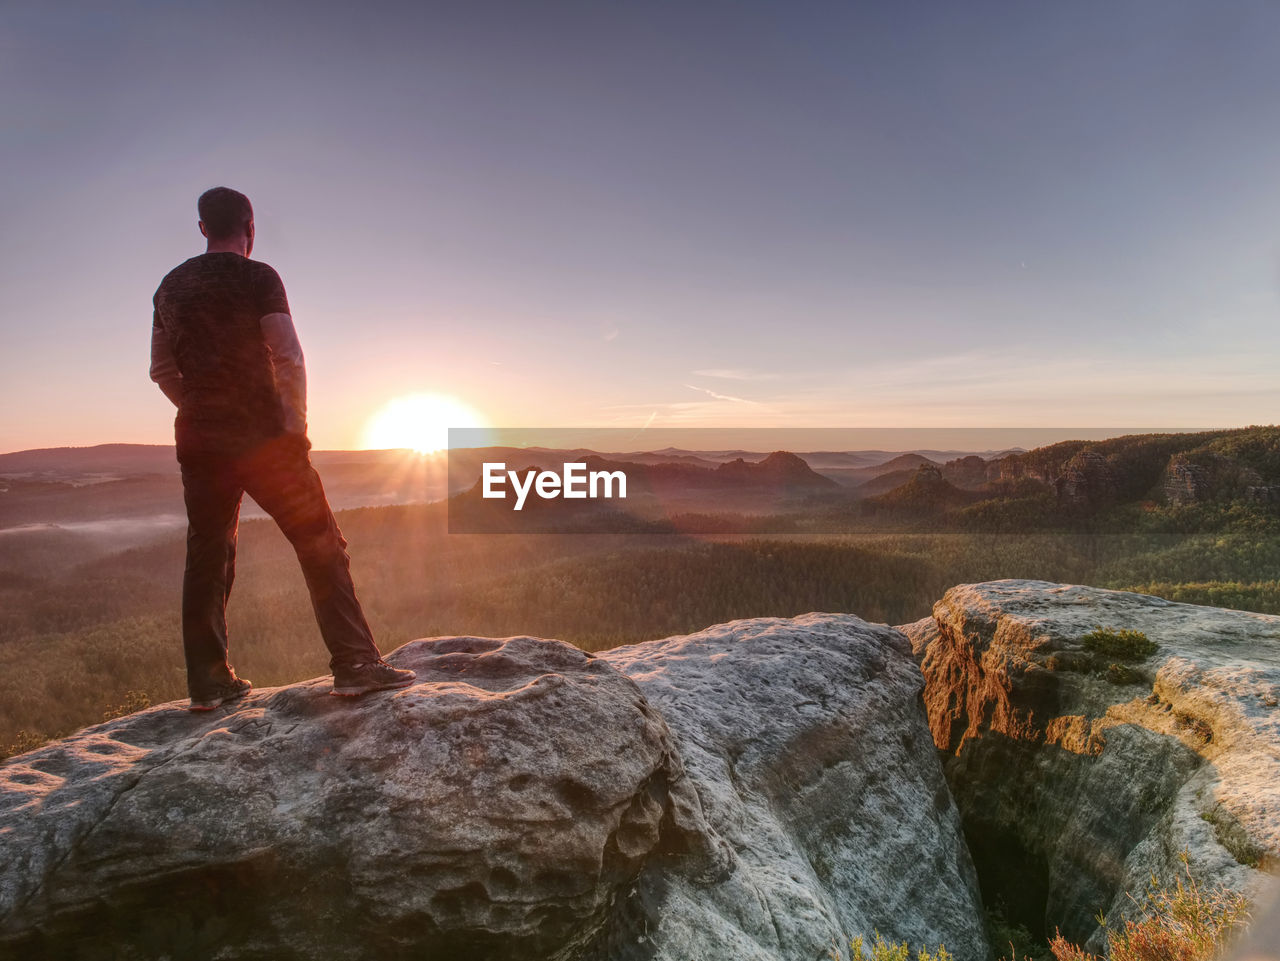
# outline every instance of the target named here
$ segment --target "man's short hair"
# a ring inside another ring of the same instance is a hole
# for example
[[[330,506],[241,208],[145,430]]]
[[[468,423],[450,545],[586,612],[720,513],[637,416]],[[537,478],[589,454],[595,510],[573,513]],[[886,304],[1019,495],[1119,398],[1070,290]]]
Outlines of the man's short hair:
[[[204,223],[208,236],[212,239],[225,239],[236,236],[253,218],[253,211],[249,199],[243,194],[230,188],[221,186],[209,189],[200,196],[198,202],[198,212],[200,220]]]

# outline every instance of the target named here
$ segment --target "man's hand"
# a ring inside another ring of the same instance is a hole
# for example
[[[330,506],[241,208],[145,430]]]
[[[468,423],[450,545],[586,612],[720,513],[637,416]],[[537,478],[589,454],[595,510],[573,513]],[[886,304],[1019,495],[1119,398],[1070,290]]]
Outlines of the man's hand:
[[[181,407],[182,391],[182,375],[178,368],[167,333],[157,317],[153,316],[150,375],[151,379],[157,383],[164,394],[176,407]]]

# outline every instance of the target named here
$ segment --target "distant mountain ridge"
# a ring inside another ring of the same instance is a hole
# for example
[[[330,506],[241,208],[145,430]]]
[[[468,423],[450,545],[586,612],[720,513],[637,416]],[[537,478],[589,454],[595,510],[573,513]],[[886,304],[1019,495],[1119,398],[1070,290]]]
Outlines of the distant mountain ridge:
[[[178,467],[173,445],[110,443],[92,446],[40,448],[0,453],[0,476],[42,476],[74,482],[79,475],[121,477],[152,473],[177,473]],[[466,449],[468,455],[483,455],[513,461],[523,454],[541,464],[567,456],[579,457],[593,455],[634,463],[683,463],[708,468],[739,459],[751,463],[767,459],[767,452],[740,450],[716,450],[702,451],[673,448],[628,452],[603,452],[585,448],[568,449],[535,447],[496,446]],[[927,459],[937,464],[972,452],[923,450],[906,452],[871,450],[796,452],[813,470],[874,468],[900,458]],[[314,450],[310,453],[317,466],[353,462],[399,464],[407,457],[444,460],[443,452],[423,458],[406,449],[362,450]],[[973,452],[987,460],[1009,452]]]
[[[1126,435],[1099,441],[1077,440],[987,458],[971,453],[939,461],[922,452],[805,452],[690,451],[672,448],[629,454],[604,454],[584,449],[497,447],[465,449],[423,458],[404,450],[311,452],[336,509],[434,501],[473,487],[485,462],[501,462],[511,469],[557,469],[570,460],[586,462],[594,469],[624,469],[640,494],[661,495],[670,511],[692,514],[822,514],[835,525],[909,523],[915,517],[946,525],[994,524],[997,530],[1040,529],[1129,510],[1122,523],[1136,523],[1143,511],[1163,524],[1175,523],[1174,517],[1156,518],[1152,511],[1186,511],[1198,505],[1235,503],[1280,509],[1280,427],[1261,426],[1207,431]],[[182,494],[173,447],[160,445],[109,444],[83,448],[51,448],[0,454],[0,529],[182,515]],[[864,465],[824,467],[816,462]],[[246,502],[246,517],[258,512]]]
[[[966,505],[982,499],[982,492],[964,491],[952,484],[944,477],[944,469],[933,463],[921,463],[906,482],[884,493],[868,498],[867,503],[874,507],[929,512],[933,512]]]
[[[962,526],[979,519],[1000,529],[1111,520],[1141,526],[1200,523],[1189,515],[1179,522],[1173,512],[1212,505],[1249,505],[1271,509],[1280,508],[1280,429],[1272,425],[1188,433],[1128,435],[1100,441],[1068,441],[991,460],[964,458],[942,464],[921,464],[911,476],[894,471],[859,487],[865,511],[931,517],[947,514]],[[1150,523],[1140,521],[1144,513],[1150,515]]]

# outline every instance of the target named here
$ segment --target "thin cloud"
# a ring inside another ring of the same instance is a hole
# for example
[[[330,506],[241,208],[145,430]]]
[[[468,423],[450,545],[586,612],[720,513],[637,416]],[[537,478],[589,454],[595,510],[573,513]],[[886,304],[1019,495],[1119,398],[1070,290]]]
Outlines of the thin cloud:
[[[777,379],[779,375],[775,373],[760,371],[749,368],[713,368],[711,369],[700,369],[692,371],[694,375],[721,379],[746,381],[761,380],[770,380]]]
[[[618,426],[630,426],[634,424],[632,411],[649,413],[645,426],[663,426],[715,427],[726,428],[748,426],[761,426],[761,415],[755,404],[737,405],[727,408],[724,402],[714,398],[696,401],[637,404],[625,404],[605,405],[598,409],[606,413],[605,421]]]
[[[765,406],[756,401],[718,393],[709,389],[687,384],[685,386],[693,390],[698,391],[718,400],[728,401],[730,402],[755,406]]]

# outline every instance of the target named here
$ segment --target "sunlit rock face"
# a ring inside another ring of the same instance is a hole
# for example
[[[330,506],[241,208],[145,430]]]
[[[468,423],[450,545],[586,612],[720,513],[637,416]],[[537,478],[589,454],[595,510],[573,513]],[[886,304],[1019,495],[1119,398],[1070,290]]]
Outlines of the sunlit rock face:
[[[1030,581],[1001,581],[953,588],[935,605],[934,616],[905,628],[926,678],[924,697],[935,743],[945,754],[947,779],[960,809],[987,903],[1034,930],[1059,927],[1068,938],[1100,948],[1099,911],[1115,922],[1133,913],[1128,891],[1140,896],[1152,874],[1168,884],[1183,870],[1178,853],[1186,850],[1193,876],[1256,896],[1264,876],[1255,868],[1280,855],[1280,618],[1169,602],[1144,595]],[[1088,651],[1082,639],[1099,627],[1141,632],[1158,647],[1150,656],[1129,658]]]
[[[742,621],[593,657],[555,640],[444,638],[406,644],[389,659],[419,672],[416,686],[353,700],[329,697],[327,679],[264,691],[205,716],[168,704],[93,728],[0,766],[0,957],[300,959],[733,959],[825,958],[851,936],[875,932],[921,944],[945,943],[961,960],[987,958],[976,880],[923,711],[920,674],[902,634],[846,614]]]
[[[975,872],[962,840],[958,813],[946,787],[921,702],[922,679],[903,634],[849,615],[811,614],[791,619],[767,618],[733,621],[693,635],[619,648],[601,655],[633,679],[667,719],[709,825],[730,851],[729,869],[720,878],[670,874],[649,935],[656,957],[673,961],[689,959],[827,959],[852,936],[881,934],[914,946],[943,944],[960,960],[988,958]]]
[[[351,699],[330,697],[326,680],[263,691],[211,715],[190,715],[178,705],[162,706],[88,730],[0,767],[0,944],[25,957],[120,957],[325,958],[417,957],[540,958],[577,956],[594,944],[648,857],[689,857],[709,836],[665,724],[633,682],[606,663],[557,640],[452,638],[406,644],[390,660],[419,672],[416,687]]]

